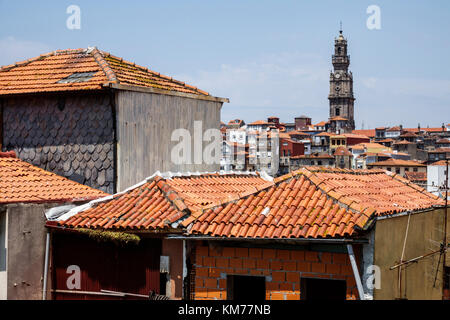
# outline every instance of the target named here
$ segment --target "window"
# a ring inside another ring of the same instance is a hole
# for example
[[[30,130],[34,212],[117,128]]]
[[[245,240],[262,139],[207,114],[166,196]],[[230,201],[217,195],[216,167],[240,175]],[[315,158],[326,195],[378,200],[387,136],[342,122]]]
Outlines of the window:
[[[318,160],[318,164],[319,166],[322,165],[322,161],[320,160]]]
[[[346,280],[331,280],[327,279],[305,278],[301,278],[301,300],[346,300]]]
[[[400,174],[400,168],[396,168],[395,170],[397,174]]]
[[[388,171],[391,171],[392,173],[392,168],[389,167],[385,169]]]
[[[418,168],[413,168],[413,170],[414,172],[418,172]]]
[[[340,114],[340,109],[338,108],[336,108],[335,112],[336,116],[339,116]]]
[[[406,168],[404,169],[406,173],[407,172],[409,171],[409,168]]]
[[[246,300],[261,301],[265,300],[265,277],[255,276],[249,276],[227,275],[227,300]]]

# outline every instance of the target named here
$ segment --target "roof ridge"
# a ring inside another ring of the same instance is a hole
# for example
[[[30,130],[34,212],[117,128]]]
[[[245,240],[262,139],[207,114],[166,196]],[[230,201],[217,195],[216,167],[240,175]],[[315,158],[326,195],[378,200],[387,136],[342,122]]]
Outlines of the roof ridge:
[[[167,76],[158,72],[152,70],[147,67],[142,66],[130,61],[125,60],[121,57],[116,56],[108,52],[98,50],[100,51],[102,55],[106,55],[108,57],[119,60],[123,63],[129,64],[136,68],[140,69],[144,71],[152,74],[160,78],[174,82],[180,85],[194,90],[205,95],[210,95],[209,93],[194,86],[188,84],[182,81],[174,79],[173,77]]]
[[[98,64],[102,70],[105,74],[109,82],[114,83],[119,83],[115,73],[109,64],[104,57],[101,51],[96,47],[95,46],[91,52],[90,50],[90,53]],[[89,49],[88,47],[88,51],[89,53]]]
[[[189,208],[186,204],[184,200],[185,200],[171,185],[166,182],[167,179],[163,177],[159,176],[156,176],[151,179],[147,182],[155,181],[156,185],[161,191],[165,198],[175,207],[180,211],[187,213],[190,212]]]

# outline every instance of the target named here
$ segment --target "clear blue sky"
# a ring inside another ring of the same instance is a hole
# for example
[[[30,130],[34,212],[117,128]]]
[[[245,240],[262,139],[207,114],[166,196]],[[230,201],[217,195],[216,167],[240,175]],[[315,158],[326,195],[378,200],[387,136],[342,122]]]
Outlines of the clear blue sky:
[[[231,102],[222,108],[222,121],[240,117],[248,122],[278,114],[282,121],[292,121],[295,116],[307,114],[316,122],[328,119],[329,74],[334,37],[338,34],[339,20],[343,22],[344,35],[348,38],[351,61],[350,68],[354,76],[356,128],[387,125],[422,126],[439,126],[450,121],[450,0],[400,0],[394,1],[366,0],[266,1],[262,0],[192,1],[6,1],[0,0],[0,65],[5,65],[57,49],[76,48],[93,46],[209,91],[212,95],[230,98]],[[66,29],[67,8],[71,3],[81,7],[81,30]],[[366,27],[367,7],[374,4],[381,8],[381,30],[370,30]]]

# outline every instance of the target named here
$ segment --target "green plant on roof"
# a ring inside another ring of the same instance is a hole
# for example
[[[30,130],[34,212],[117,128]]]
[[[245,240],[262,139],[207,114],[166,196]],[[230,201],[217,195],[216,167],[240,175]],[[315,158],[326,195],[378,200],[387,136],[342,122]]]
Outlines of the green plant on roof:
[[[96,230],[84,228],[79,228],[78,231],[82,234],[86,235],[90,238],[98,242],[112,242],[118,245],[130,245],[128,244],[138,245],[141,239],[138,235],[123,232]]]

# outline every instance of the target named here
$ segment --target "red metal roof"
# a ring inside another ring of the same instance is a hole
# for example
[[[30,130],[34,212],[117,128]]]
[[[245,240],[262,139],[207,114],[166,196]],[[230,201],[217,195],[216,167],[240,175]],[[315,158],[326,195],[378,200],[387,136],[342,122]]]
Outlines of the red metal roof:
[[[63,177],[34,166],[15,157],[14,152],[0,152],[0,204],[10,203],[45,202],[80,201],[92,200],[108,195],[103,192],[67,179]]]

